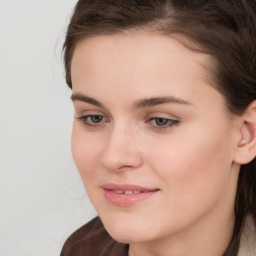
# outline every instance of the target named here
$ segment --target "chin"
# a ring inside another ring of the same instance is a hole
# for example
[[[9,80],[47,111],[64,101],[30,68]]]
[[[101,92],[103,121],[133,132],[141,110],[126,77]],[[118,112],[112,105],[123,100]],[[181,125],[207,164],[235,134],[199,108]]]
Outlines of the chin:
[[[131,216],[127,217],[123,216],[110,216],[112,217],[102,216],[104,217],[100,217],[107,231],[113,239],[121,243],[129,244],[130,243],[139,242],[143,242],[153,240],[156,235],[157,234],[153,234],[153,230],[155,230],[152,225],[149,225],[150,221],[146,220],[147,219],[142,220],[137,216]]]
[[[142,232],[138,231],[138,229],[136,228],[129,228],[127,231],[126,227],[121,228],[119,227],[112,227],[110,228],[106,228],[106,229],[111,237],[118,242],[126,244],[141,242],[145,242],[146,241],[151,240],[150,237],[148,237],[149,234],[144,231]],[[147,237],[145,237],[145,234],[147,234]]]

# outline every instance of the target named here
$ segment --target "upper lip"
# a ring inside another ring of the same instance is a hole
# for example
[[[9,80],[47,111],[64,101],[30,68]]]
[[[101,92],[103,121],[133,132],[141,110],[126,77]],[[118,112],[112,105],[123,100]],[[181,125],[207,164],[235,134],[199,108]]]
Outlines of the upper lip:
[[[104,189],[108,190],[123,191],[141,191],[139,192],[146,191],[155,191],[160,189],[155,188],[151,188],[143,187],[138,185],[128,184],[120,184],[110,183],[106,183],[101,186]]]

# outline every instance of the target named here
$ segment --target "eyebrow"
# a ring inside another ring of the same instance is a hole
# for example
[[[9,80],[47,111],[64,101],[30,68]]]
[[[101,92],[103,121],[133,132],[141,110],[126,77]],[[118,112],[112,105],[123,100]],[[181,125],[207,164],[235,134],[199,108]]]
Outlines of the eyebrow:
[[[150,107],[167,103],[173,103],[187,105],[193,105],[187,101],[184,100],[176,97],[171,96],[165,97],[165,96],[163,97],[158,97],[148,98],[136,101],[134,104],[134,108],[137,109],[148,107]]]
[[[141,99],[142,100],[137,100],[133,105],[134,109],[139,109],[143,108],[150,107],[167,103],[171,103],[187,105],[192,105],[191,103],[182,99],[176,97],[170,96],[166,97],[164,96],[162,97],[157,97]],[[95,99],[79,93],[75,93],[70,97],[73,102],[76,101],[81,101],[87,103],[103,108],[105,108],[104,105]]]
[[[76,101],[80,101],[94,105],[99,107],[104,108],[104,107],[100,102],[93,98],[83,95],[79,93],[74,93],[76,94],[72,94],[71,97],[70,97],[73,102]]]

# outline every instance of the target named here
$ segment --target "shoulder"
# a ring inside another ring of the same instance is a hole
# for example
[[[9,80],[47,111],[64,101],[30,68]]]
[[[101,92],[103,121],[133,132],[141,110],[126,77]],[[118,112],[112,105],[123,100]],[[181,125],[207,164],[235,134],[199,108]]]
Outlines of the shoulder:
[[[91,255],[100,256],[105,256],[109,255],[118,256],[128,256],[128,245],[121,244],[112,239],[105,229],[99,217],[97,217],[92,220],[74,232],[66,241],[62,249],[60,256],[93,256]]]

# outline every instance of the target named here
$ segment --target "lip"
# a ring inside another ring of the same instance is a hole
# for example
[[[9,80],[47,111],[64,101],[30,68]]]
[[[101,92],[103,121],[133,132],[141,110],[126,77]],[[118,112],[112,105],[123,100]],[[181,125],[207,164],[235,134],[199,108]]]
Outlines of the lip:
[[[101,186],[104,192],[105,199],[112,204],[116,206],[127,207],[145,200],[157,193],[160,190],[156,188],[149,188],[131,184],[124,184],[106,183]]]

